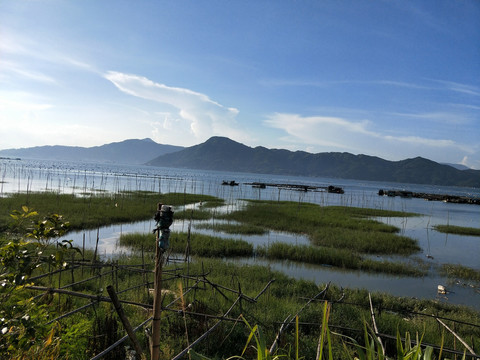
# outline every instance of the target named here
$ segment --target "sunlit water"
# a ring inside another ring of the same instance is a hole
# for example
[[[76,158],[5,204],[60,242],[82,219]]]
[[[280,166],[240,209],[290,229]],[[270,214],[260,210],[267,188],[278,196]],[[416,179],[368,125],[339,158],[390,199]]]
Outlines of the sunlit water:
[[[366,288],[372,291],[384,291],[395,295],[422,298],[430,298],[452,303],[468,305],[480,309],[480,284],[473,282],[450,282],[436,274],[435,267],[445,263],[460,264],[480,270],[480,237],[448,235],[437,232],[432,228],[437,223],[480,228],[480,205],[446,203],[412,198],[378,196],[378,189],[404,189],[416,192],[434,193],[480,197],[480,190],[475,188],[447,187],[336,179],[237,173],[137,166],[28,160],[0,160],[0,197],[15,192],[42,191],[55,191],[78,194],[102,191],[145,190],[163,193],[172,192],[196,193],[216,196],[226,200],[227,205],[216,211],[233,211],[239,204],[238,199],[284,200],[298,202],[310,202],[325,206],[336,205],[361,207],[412,212],[422,215],[415,217],[393,218],[380,218],[379,220],[399,227],[403,235],[416,239],[423,250],[406,261],[424,261],[431,266],[431,277],[415,278],[384,275],[372,275],[354,271],[344,271],[329,267],[255,259],[234,260],[252,264],[263,264],[297,278],[309,279],[321,284],[331,281],[339,286],[354,288]],[[120,234],[135,232],[151,232],[155,225],[152,213],[152,220],[130,224],[112,225],[95,230],[70,233],[68,238],[73,240],[77,245],[92,249],[98,247],[99,256],[108,257],[129,251],[117,245]],[[309,244],[308,239],[302,236],[275,232],[260,236],[251,236],[224,234],[196,228],[193,222],[192,234],[203,233],[232,238],[240,238],[250,242],[255,246],[272,243],[277,241],[295,244]],[[245,184],[254,182],[301,184],[315,186],[335,185],[344,188],[345,195],[331,194],[323,191],[311,192],[302,192],[271,187],[257,189]],[[172,231],[187,231],[189,225],[187,221],[176,221],[172,227]],[[451,292],[445,296],[438,297],[436,290],[438,284],[445,284]],[[221,186],[223,180],[235,180],[240,186]]]

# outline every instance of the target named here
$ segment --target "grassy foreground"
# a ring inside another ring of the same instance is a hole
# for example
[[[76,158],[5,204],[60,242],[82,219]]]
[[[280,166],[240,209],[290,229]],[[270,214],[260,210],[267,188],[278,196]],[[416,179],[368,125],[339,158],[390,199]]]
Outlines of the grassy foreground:
[[[358,348],[343,340],[348,338],[360,344],[366,344],[364,327],[371,322],[367,290],[340,289],[332,285],[320,298],[305,306],[308,300],[319,294],[323,288],[313,282],[293,279],[286,275],[261,266],[237,265],[207,256],[217,250],[216,256],[233,255],[251,251],[251,246],[247,242],[205,238],[196,235],[191,240],[191,251],[198,251],[196,261],[190,263],[168,264],[164,269],[165,306],[176,300],[162,315],[161,349],[162,359],[170,359],[221,320],[221,324],[194,348],[197,352],[216,359],[241,354],[251,331],[240,319],[245,318],[251,324],[257,324],[262,330],[265,343],[271,345],[285,319],[298,313],[298,332],[293,325],[281,335],[276,356],[284,355],[286,359],[314,359],[325,320],[325,299],[330,305],[328,320],[332,358],[343,359],[358,356]],[[152,305],[152,266],[154,257],[152,235],[145,235],[145,254],[123,256],[102,264],[91,261],[91,254],[82,254],[82,267],[63,267],[64,271],[39,278],[29,278],[29,283],[48,288],[61,288],[93,296],[89,299],[44,291],[40,292],[18,287],[14,297],[10,296],[0,305],[0,310],[7,313],[25,301],[39,295],[30,311],[43,311],[37,315],[45,327],[45,341],[39,345],[40,350],[52,348],[51,358],[89,359],[123,336],[124,331],[112,304],[94,301],[108,296],[105,289],[110,285],[114,286],[122,300],[130,301],[123,306],[128,319],[135,326],[152,316],[148,309],[137,304]],[[423,343],[462,351],[456,339],[441,327],[433,315],[455,324],[455,330],[476,352],[480,352],[480,314],[471,309],[422,300],[396,297],[375,293],[372,297],[378,331],[394,338],[385,341],[386,353],[391,358],[397,358],[395,335],[417,334]],[[91,227],[99,218],[105,221],[117,221],[115,216],[108,216],[111,207],[101,205],[101,195],[98,204],[93,196],[89,208],[84,198],[79,198],[95,216],[84,215]],[[350,227],[354,230],[367,229],[372,232],[384,227],[367,219],[363,211],[348,210]],[[157,201],[180,204],[200,201],[198,195],[172,194],[164,195],[152,194],[151,200],[154,208]],[[186,246],[187,234],[175,234],[171,244],[182,251]],[[223,316],[238,296],[227,287],[247,296],[234,307],[227,317]],[[126,357],[126,348],[122,346],[109,356],[113,359]],[[140,330],[137,334],[142,348],[148,349],[146,333]],[[246,359],[257,358],[255,350],[250,346],[244,355]],[[49,273],[49,267],[35,269],[34,277]],[[27,205],[38,209],[44,205],[39,198]],[[319,222],[313,217],[305,223],[305,229]],[[276,208],[274,214],[290,214],[292,212]],[[255,297],[272,281],[271,285],[254,301],[246,301]],[[63,260],[76,264],[75,254]],[[145,194],[140,193],[134,202],[143,202]],[[151,218],[155,209],[144,212],[145,218]],[[1,244],[6,244],[9,240],[3,232]],[[303,217],[292,215],[290,219],[303,221]],[[81,212],[62,214],[72,222],[70,216]],[[128,241],[137,245],[138,238],[133,237]],[[27,321],[28,317],[18,317],[19,322]],[[34,354],[25,358],[41,358]],[[315,212],[325,210],[312,207]],[[284,203],[286,209],[293,204]],[[385,233],[394,232],[386,228]],[[336,218],[337,223],[344,221]]]

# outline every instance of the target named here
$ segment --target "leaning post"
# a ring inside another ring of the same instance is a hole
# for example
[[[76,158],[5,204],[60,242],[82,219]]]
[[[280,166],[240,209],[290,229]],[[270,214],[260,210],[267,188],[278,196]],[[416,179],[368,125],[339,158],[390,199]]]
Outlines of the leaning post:
[[[161,296],[162,284],[162,270],[164,259],[164,252],[168,249],[170,232],[169,228],[173,221],[173,212],[171,206],[169,206],[158,203],[157,206],[157,211],[154,217],[157,223],[157,227],[153,230],[156,235],[155,245],[156,244],[155,266],[154,283],[154,296],[153,313],[152,332],[151,347],[150,351],[152,360],[158,360],[160,353],[160,336],[161,314],[162,310],[161,306],[162,300]]]

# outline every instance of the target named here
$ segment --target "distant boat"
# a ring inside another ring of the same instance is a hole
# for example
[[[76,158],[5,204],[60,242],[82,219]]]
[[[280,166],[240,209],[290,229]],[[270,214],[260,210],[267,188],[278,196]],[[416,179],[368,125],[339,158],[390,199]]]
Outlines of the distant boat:
[[[240,184],[238,182],[237,184],[234,180],[230,181],[225,181],[225,179],[222,183],[222,185],[237,186]]]
[[[330,193],[344,194],[344,192],[343,188],[331,185],[329,187],[328,185],[327,191]]]

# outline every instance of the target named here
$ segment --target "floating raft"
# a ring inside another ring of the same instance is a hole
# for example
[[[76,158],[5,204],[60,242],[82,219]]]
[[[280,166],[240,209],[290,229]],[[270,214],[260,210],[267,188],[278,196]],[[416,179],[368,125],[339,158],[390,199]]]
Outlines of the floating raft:
[[[229,181],[225,181],[225,179],[222,183],[222,185],[234,186],[238,186],[240,184],[234,181],[235,180]]]
[[[451,195],[441,194],[419,193],[410,191],[400,190],[386,190],[380,189],[377,195],[384,196],[388,196],[393,197],[398,196],[406,198],[419,198],[424,199],[428,201],[440,201],[452,203],[465,204],[473,204],[480,205],[480,198],[464,196]]]
[[[250,185],[255,188],[264,189],[267,187],[276,187],[280,189],[294,190],[307,192],[308,191],[326,191],[330,193],[334,193],[343,194],[344,190],[340,187],[330,185],[325,187],[321,186],[317,186],[298,184],[286,184],[270,183],[254,182],[252,183],[246,183],[246,185]]]

